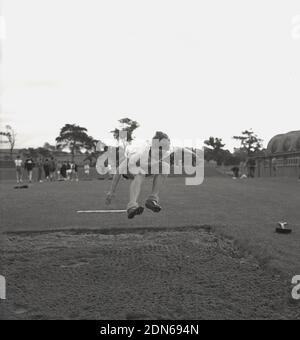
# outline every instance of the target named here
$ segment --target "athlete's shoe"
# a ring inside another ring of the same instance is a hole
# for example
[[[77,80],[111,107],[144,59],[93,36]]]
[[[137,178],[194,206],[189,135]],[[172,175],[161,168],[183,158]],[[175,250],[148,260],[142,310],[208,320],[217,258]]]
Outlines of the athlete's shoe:
[[[146,208],[150,209],[151,210],[156,213],[160,212],[162,209],[162,208],[158,203],[156,200],[147,199],[145,203]]]
[[[128,219],[132,219],[137,215],[141,215],[143,213],[144,209],[144,207],[140,206],[136,207],[130,208],[127,210]]]

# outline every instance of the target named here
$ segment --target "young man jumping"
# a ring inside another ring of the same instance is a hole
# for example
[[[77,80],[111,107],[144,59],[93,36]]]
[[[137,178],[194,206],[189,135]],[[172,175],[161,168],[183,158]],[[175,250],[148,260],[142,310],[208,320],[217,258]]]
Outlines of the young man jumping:
[[[167,134],[158,131],[153,138],[151,144],[146,144],[139,147],[129,147],[125,152],[125,159],[120,165],[116,174],[114,175],[110,190],[107,194],[106,199],[106,204],[110,204],[115,194],[116,189],[122,175],[125,174],[133,178],[130,187],[130,199],[127,208],[128,219],[132,219],[137,215],[141,215],[144,210],[143,206],[139,205],[138,200],[140,193],[142,184],[146,175],[149,174],[149,169],[151,168],[151,174],[154,175],[151,193],[146,200],[145,207],[156,213],[160,212],[162,208],[159,203],[159,193],[162,186],[170,171],[170,164],[165,161],[167,159],[175,152],[175,148],[171,148],[170,140]],[[190,150],[185,149],[186,152],[193,154]],[[182,148],[178,148],[178,151],[182,152]]]

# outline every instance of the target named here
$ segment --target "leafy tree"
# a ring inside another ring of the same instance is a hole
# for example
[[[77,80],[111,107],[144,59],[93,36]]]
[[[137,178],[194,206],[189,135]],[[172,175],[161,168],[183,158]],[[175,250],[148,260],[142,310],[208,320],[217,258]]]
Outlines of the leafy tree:
[[[222,139],[219,138],[209,137],[209,139],[204,142],[206,145],[213,148],[213,150],[219,150],[223,148],[226,145],[222,143]]]
[[[97,152],[97,146],[99,142],[100,141],[95,139],[91,136],[89,136],[89,140],[87,142],[86,147],[87,153],[93,154]]]
[[[106,145],[99,140],[94,139],[91,137],[90,136],[90,141],[86,147],[86,153],[85,151],[86,157],[84,160],[85,161],[89,161],[91,165],[97,164],[96,163],[97,159],[101,153],[101,152],[99,149],[99,144],[100,142],[103,146]]]
[[[16,133],[13,128],[9,125],[6,125],[5,127],[6,131],[2,132],[0,132],[0,135],[5,136],[7,139],[10,146],[10,157],[12,160],[12,156],[16,141]]]
[[[72,162],[76,153],[81,152],[82,149],[90,149],[93,139],[93,138],[87,134],[87,129],[74,124],[66,124],[61,130],[59,135],[56,139],[57,147],[62,149],[67,148],[70,150],[72,157]]]
[[[45,142],[42,148],[51,152],[53,152],[57,150],[57,146],[53,145],[49,144],[51,143]]]
[[[25,151],[27,151],[27,155],[33,159],[37,159],[39,157],[39,153],[38,153],[37,149],[33,148],[29,148]]]
[[[50,158],[51,156],[51,151],[48,149],[44,147],[38,147],[36,150],[39,156],[43,157],[44,158]]]
[[[244,150],[239,149],[235,149],[233,153],[232,153],[228,150],[226,150],[227,152],[224,159],[224,164],[225,166],[230,165],[239,165],[241,162],[246,160],[247,156],[247,155]]]
[[[133,133],[139,126],[138,122],[130,119],[131,118],[124,118],[119,120],[119,122],[121,126],[120,128],[116,128],[112,131],[111,132],[116,140],[120,143],[121,142],[122,143],[124,147],[132,142],[134,138]]]
[[[236,140],[240,141],[241,145],[241,149],[246,151],[247,155],[249,156],[260,151],[261,150],[263,145],[262,144],[263,140],[259,138],[258,137],[252,130],[246,130],[241,132],[243,133],[239,136],[232,137]]]
[[[37,159],[41,157],[44,158],[50,158],[53,154],[53,152],[48,149],[44,147],[40,147],[36,148],[25,148],[20,150],[20,154],[21,152],[24,156],[34,158],[32,159]]]
[[[208,161],[212,160],[216,161],[218,165],[221,165],[226,157],[228,151],[223,149],[225,145],[225,144],[222,143],[222,139],[213,137],[211,137],[207,140],[203,142],[208,146],[205,150],[205,159]]]

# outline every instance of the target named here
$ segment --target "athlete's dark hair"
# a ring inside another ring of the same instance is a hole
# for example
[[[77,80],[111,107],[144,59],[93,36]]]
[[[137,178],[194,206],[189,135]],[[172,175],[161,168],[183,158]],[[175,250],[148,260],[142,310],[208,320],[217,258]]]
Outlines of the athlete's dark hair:
[[[155,135],[154,135],[153,139],[158,139],[160,141],[164,139],[170,140],[169,136],[165,133],[161,131],[156,131]]]

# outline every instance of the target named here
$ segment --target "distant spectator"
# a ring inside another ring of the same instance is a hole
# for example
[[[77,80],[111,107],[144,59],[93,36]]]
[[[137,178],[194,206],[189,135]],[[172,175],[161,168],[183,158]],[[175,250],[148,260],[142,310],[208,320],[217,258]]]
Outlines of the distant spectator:
[[[41,184],[42,180],[42,176],[43,166],[43,162],[41,158],[39,158],[36,165],[37,165],[38,175],[38,180],[37,178],[38,182],[40,182]]]
[[[253,178],[255,177],[256,163],[255,159],[251,158],[249,158],[247,162],[248,172],[248,177]]]
[[[66,167],[66,171],[67,179],[70,180],[72,176],[72,166],[70,162],[68,161],[67,160]]]
[[[77,163],[73,163],[73,174],[75,178],[75,179],[78,183],[79,180],[78,171],[78,165]]]
[[[234,166],[231,170],[233,173],[233,179],[235,179],[239,178],[239,167],[238,166]]]
[[[65,162],[63,162],[63,164],[61,166],[60,170],[60,174],[62,178],[62,179],[66,180],[67,178],[67,166]]]
[[[44,163],[44,164],[43,168],[44,166],[45,177],[48,182],[50,179],[50,163],[48,159],[46,159]]]
[[[51,157],[49,164],[50,164],[50,179],[51,181],[55,180],[56,164],[55,159],[54,161],[54,157]]]
[[[16,173],[17,183],[20,184],[18,183],[22,182],[22,164],[23,162],[19,154],[16,158],[15,163]]]
[[[241,161],[239,166],[240,168],[240,172],[241,178],[247,178],[247,165],[245,161]]]
[[[61,170],[60,172],[62,165],[63,164],[59,161],[58,163],[57,161],[56,172],[57,176],[57,180],[60,181],[61,179]]]
[[[90,167],[89,163],[85,163],[87,164],[84,164],[84,173],[86,178],[89,178],[90,176]]]
[[[32,158],[30,157],[25,160],[24,167],[27,171],[28,175],[28,179],[31,184],[32,181],[32,177],[34,165],[34,162]]]
[[[271,161],[272,165],[272,175],[277,176],[277,160],[274,156],[274,159],[273,157]]]

